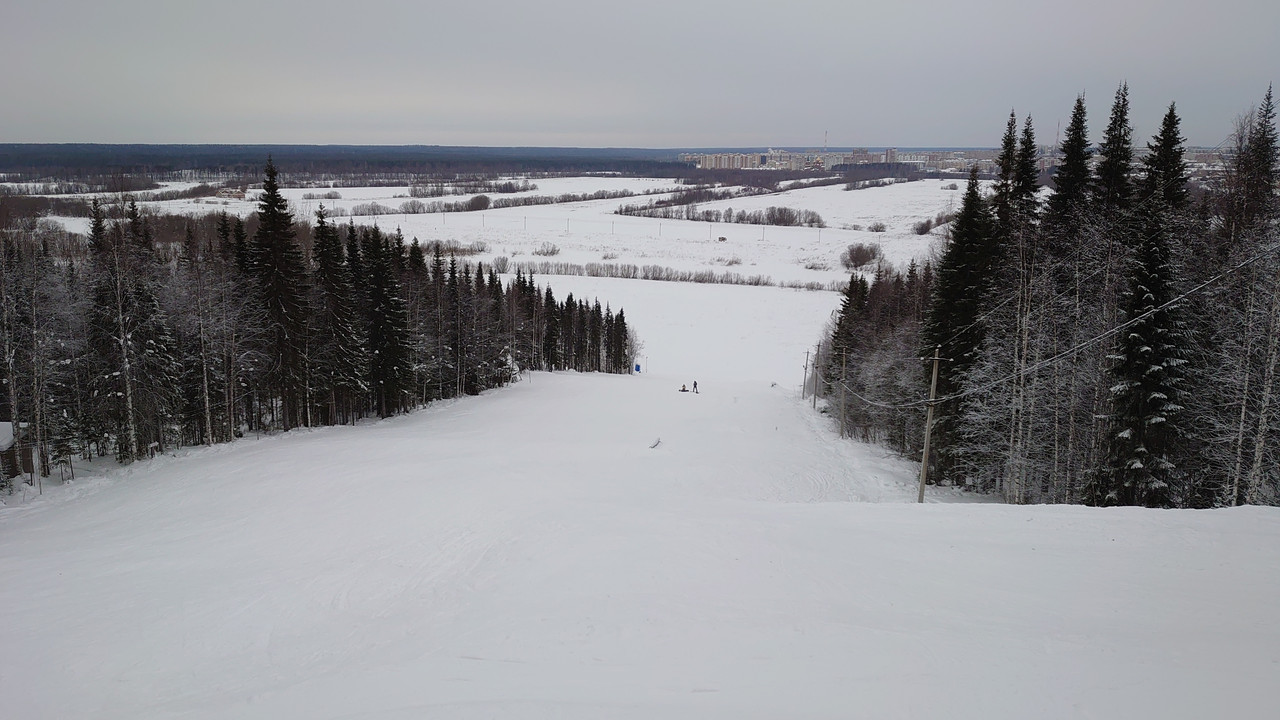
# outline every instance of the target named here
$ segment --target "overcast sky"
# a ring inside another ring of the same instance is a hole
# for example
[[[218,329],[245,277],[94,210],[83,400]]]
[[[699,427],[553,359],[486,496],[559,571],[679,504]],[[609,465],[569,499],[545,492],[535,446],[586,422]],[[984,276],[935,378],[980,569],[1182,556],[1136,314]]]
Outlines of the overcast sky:
[[[699,2],[695,0],[450,0],[167,1],[128,0],[8,0],[0,10],[0,44],[7,64],[0,76],[0,142],[413,144],[657,147],[822,146],[825,131],[831,146],[996,146],[1010,110],[1033,116],[1041,142],[1051,143],[1078,93],[1086,93],[1092,140],[1100,137],[1117,85],[1128,80],[1136,142],[1149,140],[1169,102],[1176,100],[1189,143],[1216,146],[1230,132],[1234,118],[1260,101],[1269,83],[1280,80],[1280,3],[1276,0],[1058,0],[880,0],[876,2],[790,0]]]

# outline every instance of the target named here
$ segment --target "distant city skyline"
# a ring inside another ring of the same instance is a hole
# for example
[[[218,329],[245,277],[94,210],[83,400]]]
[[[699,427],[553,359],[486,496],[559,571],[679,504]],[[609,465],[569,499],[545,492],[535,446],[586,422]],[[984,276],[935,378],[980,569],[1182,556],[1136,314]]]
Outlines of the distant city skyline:
[[[997,145],[1009,112],[1032,115],[1041,144],[1052,145],[1078,93],[1086,93],[1091,140],[1100,138],[1117,85],[1129,82],[1135,145],[1146,144],[1171,100],[1177,103],[1188,144],[1214,147],[1231,134],[1234,119],[1257,103],[1280,72],[1280,2],[1228,0],[1212,4],[1147,0],[1048,4],[1003,0],[895,3],[694,3],[663,0],[619,6],[572,0],[495,7],[458,4],[442,7],[388,0],[361,3],[227,0],[214,4],[56,0],[7,6],[0,36],[11,62],[0,80],[0,142],[315,144],[666,148],[842,147],[961,148]]]

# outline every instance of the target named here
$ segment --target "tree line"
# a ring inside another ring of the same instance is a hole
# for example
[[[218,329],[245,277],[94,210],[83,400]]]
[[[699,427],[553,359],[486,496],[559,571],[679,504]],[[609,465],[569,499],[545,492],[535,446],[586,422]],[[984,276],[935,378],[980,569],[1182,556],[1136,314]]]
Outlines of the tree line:
[[[155,230],[174,226],[142,214],[135,201],[92,205],[87,252],[59,253],[35,218],[8,218],[0,245],[0,412],[0,417],[25,427],[23,442],[37,449],[43,471],[76,457],[112,456],[125,463],[176,445],[221,443],[250,432],[355,422],[362,417],[395,415],[438,399],[470,395],[511,382],[522,369],[625,373],[632,367],[635,343],[623,312],[569,295],[562,300],[521,272],[504,285],[493,268],[442,255],[440,244],[428,247],[374,227],[336,226],[320,208],[311,227],[296,222],[279,190],[276,167],[269,161],[253,234],[241,219],[222,214],[184,222],[178,238]]]
[[[1171,104],[1140,160],[1133,146],[1127,85],[1119,86],[1100,145],[1088,141],[1085,98],[1077,97],[1053,178],[1053,193],[1040,192],[1034,124],[1011,113],[1002,139],[998,178],[983,193],[975,170],[936,266],[916,275],[881,269],[870,280],[853,276],[827,342],[820,368],[834,411],[854,434],[887,443],[906,456],[920,457],[932,365],[921,358],[941,356],[928,474],[931,481],[999,494],[1008,502],[1201,507],[1280,503],[1280,423],[1276,423],[1280,340],[1280,203],[1277,199],[1280,162],[1272,91],[1239,122],[1223,149],[1223,172],[1195,195],[1190,188],[1177,108]]]

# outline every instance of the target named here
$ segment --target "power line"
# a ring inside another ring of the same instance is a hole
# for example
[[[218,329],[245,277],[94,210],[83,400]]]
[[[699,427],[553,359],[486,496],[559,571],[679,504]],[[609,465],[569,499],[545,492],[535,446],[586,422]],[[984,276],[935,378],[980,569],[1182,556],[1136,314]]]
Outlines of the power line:
[[[997,312],[1018,296],[1010,295],[986,311],[969,324],[956,331],[939,344],[947,345]],[[1175,178],[1165,179],[1160,188],[1160,192],[1153,192],[1134,205],[1130,212],[1136,212],[1153,201],[1176,182]],[[1084,255],[1086,248],[1082,243],[1070,257],[1054,263],[1043,271],[1052,273],[1077,261]],[[1040,312],[1048,312],[1058,300],[1072,292],[1071,288],[1059,294],[1027,317],[1029,318]],[[1216,154],[1235,138],[1235,133],[1230,133],[1210,151]],[[1079,281],[1087,281],[1106,270],[1105,265]]]
[[[1247,259],[1223,271],[1170,300],[1057,354],[983,385],[960,392],[937,398],[934,402],[939,403],[959,399],[987,391],[1016,378],[1034,373],[1128,328],[1165,309],[1169,308],[1216,283],[1226,277],[1253,264],[1280,249],[1280,243],[1276,243]],[[845,391],[869,405],[885,409],[910,409],[928,406],[929,400],[922,400],[896,404],[875,401],[858,394],[842,382]]]

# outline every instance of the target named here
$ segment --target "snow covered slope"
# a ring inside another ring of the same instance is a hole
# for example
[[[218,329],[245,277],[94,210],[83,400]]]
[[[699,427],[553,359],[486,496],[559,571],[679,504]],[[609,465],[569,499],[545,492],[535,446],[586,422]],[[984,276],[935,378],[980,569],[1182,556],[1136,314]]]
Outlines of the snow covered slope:
[[[830,292],[554,277],[555,291],[622,304],[646,345],[638,377],[536,373],[510,388],[361,427],[296,432],[165,457],[49,490],[43,499],[0,509],[0,716],[7,718],[394,718],[1138,718],[1271,717],[1280,685],[1280,511],[1267,507],[1208,512],[1001,506],[940,492],[914,505],[914,467],[871,447],[844,441],[797,396],[804,353],[839,300]],[[697,379],[702,393],[675,391]]]

